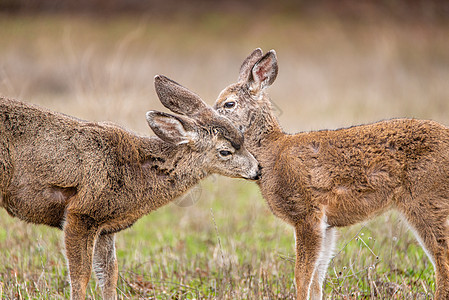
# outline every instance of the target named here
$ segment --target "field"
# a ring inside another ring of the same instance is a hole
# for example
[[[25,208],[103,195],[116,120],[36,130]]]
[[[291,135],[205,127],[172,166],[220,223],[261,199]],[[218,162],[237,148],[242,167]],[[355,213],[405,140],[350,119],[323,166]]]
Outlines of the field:
[[[269,15],[260,12],[247,18],[244,14],[223,14],[210,12],[191,17],[179,13],[167,18],[158,15],[99,17],[76,15],[0,15],[0,95],[35,103],[82,119],[115,122],[143,135],[152,135],[143,115],[150,109],[167,111],[159,102],[153,88],[153,76],[163,74],[190,88],[211,105],[222,88],[236,80],[241,61],[255,48],[276,49],[279,61],[279,76],[269,91],[281,123],[287,132],[331,129],[396,117],[433,119],[449,126],[449,20],[380,18],[373,16],[347,19],[325,14],[311,17],[286,12]],[[120,277],[118,284],[120,299],[294,299],[294,241],[292,229],[272,215],[254,183],[212,175],[183,198],[141,219],[131,228],[116,235]],[[412,235],[395,213],[389,213],[365,223],[341,230],[336,253],[331,263],[325,283],[326,299],[432,299],[435,283],[432,265]],[[61,232],[42,226],[28,225],[0,210],[0,299],[68,299],[69,289]],[[88,291],[89,299],[99,299],[101,294],[92,277]]]

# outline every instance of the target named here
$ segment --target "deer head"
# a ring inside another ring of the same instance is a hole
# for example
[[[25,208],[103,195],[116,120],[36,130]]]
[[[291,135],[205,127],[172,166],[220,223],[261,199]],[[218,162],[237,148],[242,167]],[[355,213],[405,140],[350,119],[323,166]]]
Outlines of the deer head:
[[[185,145],[189,151],[201,154],[202,167],[209,173],[216,173],[226,176],[257,180],[260,174],[258,162],[243,146],[243,135],[229,120],[219,115],[202,101],[200,97],[174,81],[162,76],[155,76],[155,83],[156,91],[162,103],[173,111],[182,115],[171,115],[163,112],[151,111],[146,114],[148,123],[157,136],[166,142],[175,145]]]
[[[221,92],[215,103],[214,108],[218,113],[230,119],[241,131],[245,133],[252,127],[266,127],[267,124],[261,124],[263,119],[269,117],[274,120],[275,118],[272,114],[271,103],[265,89],[270,86],[276,78],[278,72],[278,68],[276,54],[273,49],[264,55],[260,48],[255,50],[246,58],[241,67],[238,82],[230,85]]]

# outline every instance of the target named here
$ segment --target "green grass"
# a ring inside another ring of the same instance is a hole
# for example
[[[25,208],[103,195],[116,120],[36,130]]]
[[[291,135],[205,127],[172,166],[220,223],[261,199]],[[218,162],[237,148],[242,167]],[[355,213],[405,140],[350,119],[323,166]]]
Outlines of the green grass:
[[[155,299],[263,299],[294,299],[294,239],[291,229],[271,215],[259,193],[257,186],[252,183],[218,177],[212,177],[200,185],[201,195],[197,203],[188,207],[182,207],[172,204],[152,213],[138,221],[132,228],[117,234],[117,251],[120,271],[119,294],[122,299],[150,298]],[[348,297],[369,298],[372,293],[383,299],[390,297],[394,290],[396,299],[412,296],[424,299],[431,297],[434,286],[433,267],[412,236],[393,214],[388,214],[368,223],[341,230],[336,253],[328,272],[325,289],[327,295],[336,299]],[[69,290],[66,265],[64,260],[61,232],[41,226],[26,224],[8,217],[3,210],[0,215],[1,227],[5,229],[0,244],[1,253],[0,280],[4,299],[44,299],[67,298]],[[100,291],[92,279],[88,294],[93,299],[100,298]]]
[[[443,21],[414,23],[391,19],[345,20],[331,17],[300,17],[290,13],[271,15],[260,12],[249,17],[244,13],[229,15],[214,13],[193,18],[189,16],[92,18],[79,16],[0,16],[0,94],[32,102],[84,119],[113,121],[142,134],[150,134],[143,114],[150,109],[165,110],[157,99],[152,82],[154,75],[165,74],[195,91],[211,104],[221,89],[235,80],[241,61],[253,48],[276,49],[279,57],[279,75],[269,93],[278,108],[280,121],[288,132],[347,126],[394,117],[430,118],[449,125],[449,90],[446,85],[449,74],[449,25]],[[292,228],[273,216],[253,183],[213,176],[200,185],[186,202],[166,206],[141,219],[131,228],[117,234],[117,249],[120,276],[118,286],[120,299],[294,299],[294,240]],[[411,234],[393,212],[366,223],[341,229],[335,256],[332,260],[325,283],[325,299],[431,299],[435,288],[433,267]],[[68,299],[69,286],[61,232],[46,227],[27,224],[12,218],[2,209],[0,215],[0,299]],[[90,280],[88,294],[91,299],[99,299],[101,294],[94,280]]]

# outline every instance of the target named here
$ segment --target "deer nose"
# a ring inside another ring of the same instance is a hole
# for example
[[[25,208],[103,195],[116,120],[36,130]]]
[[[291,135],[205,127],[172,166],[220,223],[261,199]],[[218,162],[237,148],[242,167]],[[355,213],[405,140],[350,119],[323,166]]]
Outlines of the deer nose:
[[[250,179],[254,180],[259,180],[261,178],[262,172],[262,168],[259,164],[258,167],[258,168],[257,172],[255,176]]]

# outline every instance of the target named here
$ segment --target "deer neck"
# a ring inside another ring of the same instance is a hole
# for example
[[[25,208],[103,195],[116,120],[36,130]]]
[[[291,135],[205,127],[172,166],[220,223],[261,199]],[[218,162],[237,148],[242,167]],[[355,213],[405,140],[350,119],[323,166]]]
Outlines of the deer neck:
[[[265,105],[267,106],[262,106],[259,110],[255,110],[250,113],[252,113],[249,117],[250,125],[245,133],[245,144],[250,152],[257,156],[259,152],[263,151],[269,144],[276,143],[284,134],[277,118],[273,113],[270,105]]]
[[[149,210],[153,210],[170,202],[175,198],[180,196],[208,175],[207,171],[202,168],[202,159],[200,154],[193,151],[186,145],[172,145],[164,142],[158,138],[144,138],[141,150],[141,168],[145,187],[146,185],[145,198],[149,200]]]

